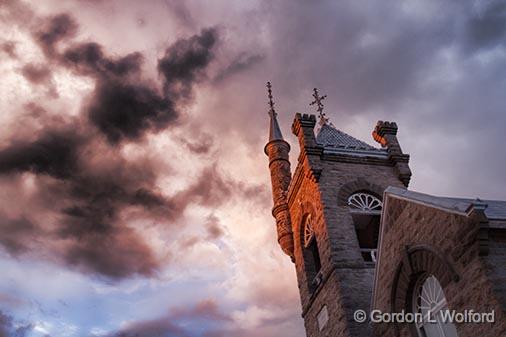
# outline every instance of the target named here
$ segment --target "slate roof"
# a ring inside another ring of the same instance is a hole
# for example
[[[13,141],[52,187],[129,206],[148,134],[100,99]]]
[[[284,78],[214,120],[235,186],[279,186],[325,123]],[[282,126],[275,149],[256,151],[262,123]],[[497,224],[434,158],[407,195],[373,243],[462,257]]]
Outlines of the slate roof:
[[[377,148],[370,145],[349,135],[342,131],[337,129],[333,126],[328,124],[324,124],[319,131],[316,137],[316,140],[318,144],[323,146],[325,150],[333,152],[345,152],[349,154],[384,156],[388,155],[387,154],[386,150]]]
[[[324,146],[333,147],[339,147],[359,149],[366,150],[373,150],[377,149],[373,147],[364,142],[357,139],[327,124],[324,124],[319,131],[316,139],[319,144]]]
[[[487,205],[485,210],[485,214],[489,220],[506,220],[506,201],[490,200],[486,200],[466,198],[440,197],[422,193],[416,192],[394,187],[388,187],[385,192],[385,193],[416,201],[439,208],[461,213],[466,213],[472,204],[478,203]]]

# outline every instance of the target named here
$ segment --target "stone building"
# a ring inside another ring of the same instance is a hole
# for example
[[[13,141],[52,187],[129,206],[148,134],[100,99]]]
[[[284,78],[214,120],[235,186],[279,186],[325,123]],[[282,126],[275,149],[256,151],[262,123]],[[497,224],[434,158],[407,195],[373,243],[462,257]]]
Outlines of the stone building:
[[[291,130],[298,139],[300,152],[295,169],[291,174],[289,156],[290,146],[282,137],[269,86],[270,122],[269,140],[264,149],[269,158],[274,206],[272,211],[276,224],[279,244],[295,265],[307,337],[354,337],[377,336],[449,337],[506,336],[506,202],[436,197],[407,190],[410,179],[409,155],[403,153],[398,141],[396,123],[379,121],[373,130],[373,137],[381,147],[373,147],[335,128],[325,117],[321,100],[316,90],[314,95],[320,117],[318,130],[315,135],[316,116],[296,113]],[[456,315],[451,323],[448,319],[450,314]]]

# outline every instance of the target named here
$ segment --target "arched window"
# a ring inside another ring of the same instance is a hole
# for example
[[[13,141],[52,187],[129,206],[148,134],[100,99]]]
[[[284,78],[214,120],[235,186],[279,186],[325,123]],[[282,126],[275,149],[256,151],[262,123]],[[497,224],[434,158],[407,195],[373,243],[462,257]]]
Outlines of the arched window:
[[[443,315],[448,311],[448,305],[441,285],[435,276],[432,275],[421,278],[414,288],[413,299],[413,312],[422,314],[423,320],[416,323],[416,329],[420,337],[458,337],[457,332],[453,323],[446,320]]]
[[[380,218],[382,207],[382,201],[376,196],[366,191],[360,191],[350,195],[347,200],[348,204],[353,220],[363,259],[367,262],[372,263],[376,263],[376,254],[378,242]]]
[[[316,280],[318,274],[321,269],[321,262],[319,253],[317,240],[314,229],[312,215],[308,214],[305,219],[303,231],[303,251],[306,270],[308,280],[310,288],[315,288],[318,284],[318,280]]]
[[[355,193],[351,195],[348,199],[348,204],[351,209],[359,210],[364,212],[368,212],[381,211],[382,207],[382,202],[376,197],[374,195],[362,192],[358,192],[360,193]]]

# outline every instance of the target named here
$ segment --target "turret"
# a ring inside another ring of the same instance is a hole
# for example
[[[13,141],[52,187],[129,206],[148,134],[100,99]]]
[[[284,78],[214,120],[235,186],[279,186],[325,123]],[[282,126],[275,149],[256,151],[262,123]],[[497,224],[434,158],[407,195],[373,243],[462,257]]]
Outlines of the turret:
[[[409,155],[403,153],[397,138],[397,134],[398,128],[396,122],[378,121],[376,126],[372,134],[373,138],[384,147],[388,150],[389,159],[394,163],[400,179],[407,188],[411,177],[411,171],[408,164],[409,162]]]
[[[290,146],[283,138],[277,119],[277,113],[275,112],[274,105],[272,98],[272,91],[270,82],[267,83],[269,102],[269,112],[270,120],[269,141],[265,146],[264,151],[269,158],[269,167],[271,178],[272,191],[274,206],[272,210],[272,214],[276,221],[278,241],[283,251],[293,259],[294,249],[294,243],[291,223],[287,200],[287,195],[291,177],[289,157]]]

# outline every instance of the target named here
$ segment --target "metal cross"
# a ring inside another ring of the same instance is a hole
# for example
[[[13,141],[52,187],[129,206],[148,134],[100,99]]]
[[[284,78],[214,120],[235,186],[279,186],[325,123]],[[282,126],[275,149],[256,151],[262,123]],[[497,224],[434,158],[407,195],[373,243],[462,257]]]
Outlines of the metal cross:
[[[276,111],[275,113],[273,98],[272,93],[272,86],[270,82],[267,82],[268,97],[269,99],[268,104],[270,108],[268,114],[272,117],[276,117],[277,115]]]
[[[314,92],[312,96],[313,96],[315,100],[309,104],[311,106],[316,104],[317,106],[317,110],[319,114],[319,121],[320,125],[325,125],[328,121],[328,119],[323,111],[324,106],[322,102],[327,96],[328,95],[319,96],[318,89],[314,87]]]

